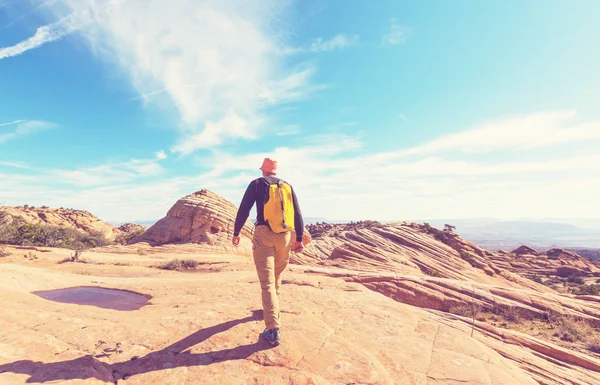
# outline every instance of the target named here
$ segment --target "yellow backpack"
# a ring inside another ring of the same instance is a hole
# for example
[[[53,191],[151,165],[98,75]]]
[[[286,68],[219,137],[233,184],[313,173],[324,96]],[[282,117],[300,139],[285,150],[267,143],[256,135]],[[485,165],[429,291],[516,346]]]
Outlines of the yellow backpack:
[[[292,192],[292,187],[286,182],[282,180],[278,180],[263,177],[259,178],[268,184],[263,202],[263,216],[268,225],[273,232],[278,233],[288,232],[294,230],[294,208]]]

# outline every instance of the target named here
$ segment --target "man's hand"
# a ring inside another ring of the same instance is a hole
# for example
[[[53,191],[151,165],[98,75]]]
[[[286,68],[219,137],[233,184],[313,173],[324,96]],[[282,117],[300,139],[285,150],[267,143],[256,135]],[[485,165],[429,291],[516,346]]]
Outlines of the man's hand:
[[[304,248],[304,246],[302,242],[300,241],[296,241],[293,248],[294,252],[299,253],[303,252]]]
[[[238,236],[233,236],[232,240],[232,244],[237,247],[238,246],[239,246],[240,241],[240,237]]]

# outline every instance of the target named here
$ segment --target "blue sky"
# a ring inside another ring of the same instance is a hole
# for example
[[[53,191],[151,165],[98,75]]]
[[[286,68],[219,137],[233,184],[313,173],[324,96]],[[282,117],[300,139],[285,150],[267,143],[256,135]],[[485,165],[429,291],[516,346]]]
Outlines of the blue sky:
[[[504,219],[564,217],[600,218],[600,52],[596,46],[600,35],[600,4],[596,1],[385,1],[375,2],[318,0],[287,1],[195,0],[0,0],[0,202],[11,205],[29,204],[82,208],[112,222],[161,218],[178,198],[203,188],[212,189],[237,204],[265,155],[279,159],[282,177],[293,183],[306,216],[340,219],[374,219],[385,220],[490,217]]]

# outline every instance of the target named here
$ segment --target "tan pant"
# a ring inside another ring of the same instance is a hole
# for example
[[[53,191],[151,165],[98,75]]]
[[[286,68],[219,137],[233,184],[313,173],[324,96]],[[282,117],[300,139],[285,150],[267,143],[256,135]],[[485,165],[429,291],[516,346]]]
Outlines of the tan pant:
[[[281,328],[279,302],[279,292],[281,284],[281,275],[288,265],[290,256],[291,246],[291,236],[290,232],[277,234],[272,232],[268,226],[262,225],[256,226],[253,238],[253,255],[256,268],[262,291],[262,301],[265,325],[268,329]]]

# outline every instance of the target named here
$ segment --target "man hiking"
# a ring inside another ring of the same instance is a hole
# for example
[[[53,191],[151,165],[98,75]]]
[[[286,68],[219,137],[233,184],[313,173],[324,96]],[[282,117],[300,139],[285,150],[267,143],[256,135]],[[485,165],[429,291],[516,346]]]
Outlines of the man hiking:
[[[281,284],[281,274],[288,265],[293,240],[293,251],[302,252],[304,247],[302,242],[304,227],[302,215],[296,195],[290,184],[276,177],[278,165],[276,160],[265,158],[260,168],[263,176],[254,180],[248,185],[236,216],[232,242],[234,246],[238,246],[240,241],[239,234],[249,215],[255,202],[257,206],[257,212],[256,225],[253,236],[253,256],[255,265],[262,291],[262,302],[264,318],[266,328],[262,335],[273,347],[280,344],[280,330],[281,324],[279,302],[279,291]],[[293,230],[297,239],[291,240]]]

